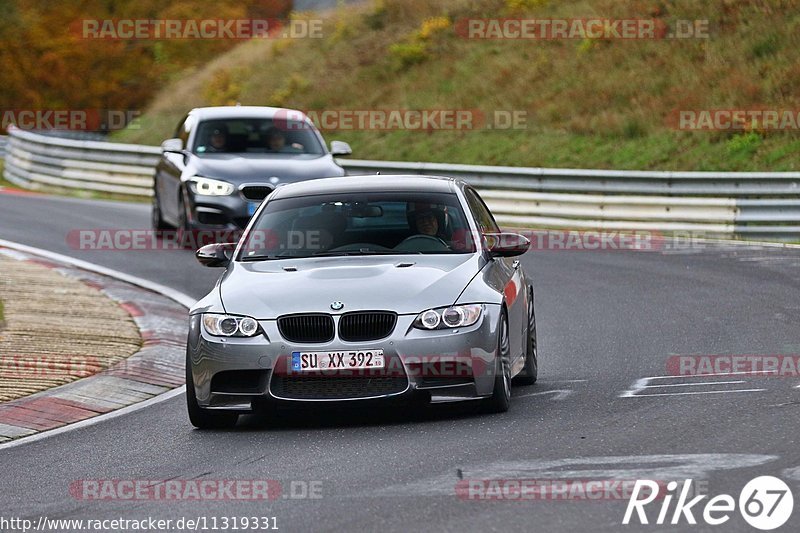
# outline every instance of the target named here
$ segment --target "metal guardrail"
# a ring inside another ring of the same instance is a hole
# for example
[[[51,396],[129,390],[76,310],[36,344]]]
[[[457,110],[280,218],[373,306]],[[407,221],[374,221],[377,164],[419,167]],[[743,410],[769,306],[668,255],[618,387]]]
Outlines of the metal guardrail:
[[[6,136],[0,135],[0,158],[4,158],[6,149],[7,141],[8,143],[8,137]]]
[[[349,160],[346,164],[349,173],[394,173],[443,175],[463,178],[478,188],[500,223],[594,230],[614,230],[688,231],[772,240],[800,241],[800,172],[765,173],[755,172],[670,172],[532,168]]]
[[[800,241],[800,172],[767,173],[675,172],[558,169],[347,160],[341,162],[349,174],[392,173],[441,175],[463,178],[478,188],[500,223],[594,230],[693,231],[763,239]],[[23,187],[37,189],[60,188],[81,189],[151,197],[154,168],[160,154],[159,147],[57,138],[11,128],[5,164],[5,179]]]
[[[152,196],[152,185],[155,165],[160,155],[160,149],[156,147],[127,144],[61,138],[24,131],[17,128],[10,128],[4,172],[5,179],[22,187],[43,190],[55,188],[87,190],[141,196]]]

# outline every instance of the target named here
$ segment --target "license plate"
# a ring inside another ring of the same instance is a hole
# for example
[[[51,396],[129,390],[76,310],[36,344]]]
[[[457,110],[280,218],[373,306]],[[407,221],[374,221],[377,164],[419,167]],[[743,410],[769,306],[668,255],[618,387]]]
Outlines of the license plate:
[[[261,204],[254,202],[249,202],[248,205],[248,216],[252,216],[256,211],[258,207]]]
[[[373,349],[369,350],[361,350],[330,352],[292,352],[292,371],[298,371],[330,370],[337,369],[356,369],[385,368],[384,353],[382,349]]]

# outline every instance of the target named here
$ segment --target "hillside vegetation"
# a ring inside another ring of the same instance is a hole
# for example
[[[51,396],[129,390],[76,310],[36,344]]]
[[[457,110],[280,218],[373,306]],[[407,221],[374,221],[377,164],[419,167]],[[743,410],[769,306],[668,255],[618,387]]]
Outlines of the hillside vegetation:
[[[525,128],[500,131],[482,128],[463,131],[326,131],[326,138],[350,141],[357,158],[557,167],[716,170],[797,170],[800,166],[800,134],[798,130],[680,131],[670,120],[678,109],[800,109],[800,2],[796,0],[633,0],[624,2],[616,0],[384,0],[358,7],[341,7],[326,17],[321,38],[246,41],[196,71],[190,71],[158,93],[138,125],[115,135],[121,141],[156,144],[170,135],[181,115],[194,106],[235,104],[286,106],[305,110],[444,109],[514,110],[528,113]],[[709,38],[638,40],[602,39],[518,40],[465,40],[456,29],[461,19],[485,17],[656,19],[671,31],[680,20],[708,20]],[[296,12],[295,19],[312,16]]]

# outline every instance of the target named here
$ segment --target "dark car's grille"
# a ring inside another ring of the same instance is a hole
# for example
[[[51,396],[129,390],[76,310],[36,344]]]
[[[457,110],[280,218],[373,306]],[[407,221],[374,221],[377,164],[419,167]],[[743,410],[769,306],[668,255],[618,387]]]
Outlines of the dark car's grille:
[[[364,398],[402,393],[408,388],[408,379],[404,376],[388,376],[368,377],[364,376],[350,377],[308,376],[282,375],[274,374],[270,388],[273,395],[282,398],[304,400],[332,400]]]
[[[344,314],[339,321],[339,336],[342,340],[352,342],[360,342],[376,340],[384,338],[391,334],[395,326],[397,318],[396,313],[388,312],[364,311],[366,312],[356,312]]]
[[[267,196],[274,190],[272,186],[266,185],[255,185],[249,186],[242,187],[241,192],[242,196],[248,200],[257,201],[261,201]]]
[[[326,314],[304,314],[300,315],[289,315],[278,318],[278,327],[281,334],[287,341],[298,343],[320,343],[327,342],[333,339],[334,335],[334,323],[332,317]]]

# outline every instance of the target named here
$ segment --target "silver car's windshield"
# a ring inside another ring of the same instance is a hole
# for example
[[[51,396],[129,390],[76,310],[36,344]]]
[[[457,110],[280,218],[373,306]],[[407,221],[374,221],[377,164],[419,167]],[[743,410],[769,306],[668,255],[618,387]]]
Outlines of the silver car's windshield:
[[[464,213],[455,194],[435,193],[381,192],[380,193],[336,194],[270,200],[256,220],[243,245],[239,259],[245,261],[347,255],[428,254],[453,254],[474,253],[475,245]]]
[[[193,152],[198,155],[222,153],[241,153],[264,154],[277,156],[306,155],[324,155],[324,150],[312,126],[306,123],[281,119],[236,118],[230,119],[207,120],[199,123],[193,148]]]

